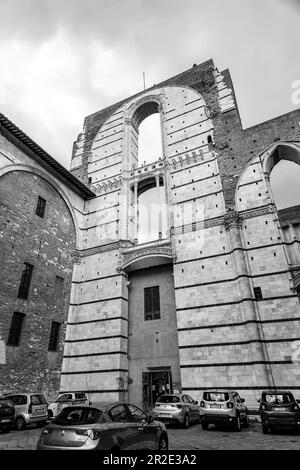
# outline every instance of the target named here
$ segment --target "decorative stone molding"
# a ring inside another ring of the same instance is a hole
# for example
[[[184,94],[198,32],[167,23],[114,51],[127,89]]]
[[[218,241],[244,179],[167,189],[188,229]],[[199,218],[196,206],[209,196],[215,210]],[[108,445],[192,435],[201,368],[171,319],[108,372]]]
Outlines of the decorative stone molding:
[[[92,184],[91,189],[97,194],[105,193],[116,189],[120,189],[122,185],[123,181],[123,177],[119,176],[121,177],[116,177],[105,181],[101,183],[102,182]]]
[[[113,242],[105,245],[102,245],[85,249],[84,250],[80,250],[80,256],[83,257],[89,256],[105,252],[114,251],[118,250],[119,248],[119,242]]]
[[[158,161],[148,164],[142,166],[134,169],[130,171],[126,172],[126,177],[125,175],[124,180],[137,180],[137,181],[159,174],[164,174],[164,170],[167,165],[167,161],[165,160],[158,160]]]
[[[165,242],[149,246],[138,247],[124,249],[122,250],[117,269],[119,271],[123,270],[128,264],[138,259],[149,256],[157,256],[162,255],[171,259],[173,259],[173,254],[172,252],[171,241]]]
[[[274,204],[270,204],[266,207],[264,207],[246,210],[239,213],[242,220],[247,219],[264,215],[266,214],[275,213],[276,209]]]
[[[197,153],[193,151],[189,153],[185,153],[185,156],[181,155],[174,157],[173,157],[169,160],[168,160],[167,164],[175,169],[178,167],[181,167],[198,162],[199,161],[205,161],[205,155],[209,154],[208,153],[208,152],[205,153],[200,148]],[[210,153],[215,153],[213,152],[209,152]]]
[[[233,212],[229,212],[224,215],[224,222],[225,230],[229,230],[232,228],[241,228],[242,220],[242,219],[239,213],[235,211],[231,211]]]
[[[135,111],[142,105],[149,102],[153,101],[159,104],[159,106],[162,106],[161,94],[151,94],[143,97],[134,102],[129,106],[125,112],[125,121],[130,122]]]

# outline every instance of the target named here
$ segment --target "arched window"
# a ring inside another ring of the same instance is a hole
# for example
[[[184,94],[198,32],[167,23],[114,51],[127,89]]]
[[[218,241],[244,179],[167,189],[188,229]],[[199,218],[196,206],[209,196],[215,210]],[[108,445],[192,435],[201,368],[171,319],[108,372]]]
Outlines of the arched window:
[[[130,151],[131,168],[136,168],[151,163],[160,159],[163,157],[163,143],[161,128],[161,118],[159,104],[158,102],[149,100],[138,107],[133,114],[131,120],[131,133],[130,140],[131,144]]]
[[[138,243],[145,243],[152,240],[157,240],[161,238],[166,238],[166,232],[167,228],[166,217],[165,190],[164,186],[160,185],[161,186],[151,188],[141,194],[138,198],[138,218],[139,216],[138,224],[139,228],[138,235]]]
[[[138,165],[141,166],[145,164],[151,163],[158,160],[163,157],[162,146],[161,125],[160,116],[159,112],[148,117],[141,123],[139,127],[138,150]]]
[[[133,234],[133,238],[136,239],[139,244],[161,239],[165,239],[168,235],[167,213],[166,196],[164,176],[161,174],[159,177],[158,175],[144,179],[132,186],[132,194],[131,198],[132,202],[131,207],[131,215],[130,220],[135,224],[132,226]]]
[[[278,210],[283,209],[289,207],[295,206],[300,204],[300,165],[297,164],[291,161],[284,160],[280,160],[274,167],[271,172],[270,177],[270,182],[274,198],[275,203]]]

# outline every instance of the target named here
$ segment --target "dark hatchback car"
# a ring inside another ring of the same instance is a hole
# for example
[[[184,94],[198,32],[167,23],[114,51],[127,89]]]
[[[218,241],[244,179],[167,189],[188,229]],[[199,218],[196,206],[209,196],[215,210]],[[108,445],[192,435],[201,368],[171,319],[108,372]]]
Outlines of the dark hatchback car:
[[[14,424],[15,409],[12,401],[6,398],[0,398],[0,429],[3,431],[7,431],[11,430]]]
[[[58,416],[49,425],[45,426],[39,439],[37,445],[37,450],[135,450],[139,449],[156,450],[168,450],[168,437],[165,425],[146,413],[134,405],[116,403],[114,404],[108,404],[88,406],[74,406],[64,408]]]
[[[300,429],[300,410],[299,405],[291,392],[287,391],[272,391],[268,392],[264,391],[261,396],[259,409],[261,420],[263,433],[271,433],[276,428]]]

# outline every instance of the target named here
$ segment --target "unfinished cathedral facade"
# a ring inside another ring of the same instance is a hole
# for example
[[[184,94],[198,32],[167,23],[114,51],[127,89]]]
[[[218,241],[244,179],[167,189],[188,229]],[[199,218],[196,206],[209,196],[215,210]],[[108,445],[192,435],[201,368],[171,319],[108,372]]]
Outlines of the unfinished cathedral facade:
[[[85,118],[83,130],[74,144],[70,174],[62,179],[52,174],[58,185],[67,184],[68,190],[60,194],[70,208],[74,229],[73,269],[69,297],[69,310],[65,317],[65,335],[62,339],[63,357],[60,378],[60,392],[83,390],[89,393],[92,401],[127,400],[148,409],[162,391],[185,391],[199,401],[206,389],[236,389],[252,404],[261,390],[277,388],[300,391],[300,377],[297,355],[300,336],[300,213],[297,207],[282,211],[277,210],[270,183],[270,174],[275,165],[283,159],[300,164],[300,109],[247,129],[243,129],[231,80],[228,70],[220,72],[210,60]],[[142,122],[154,113],[160,117],[162,155],[150,162],[141,162],[139,158],[139,132]]]

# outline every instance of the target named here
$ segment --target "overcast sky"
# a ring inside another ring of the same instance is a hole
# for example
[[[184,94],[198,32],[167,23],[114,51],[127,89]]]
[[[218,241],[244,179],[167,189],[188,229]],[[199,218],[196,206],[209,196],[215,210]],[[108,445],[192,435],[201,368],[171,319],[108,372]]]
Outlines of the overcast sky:
[[[75,0],[0,0],[0,110],[65,166],[69,167],[73,141],[81,130],[85,116],[141,90],[143,86],[142,72],[146,72],[146,86],[150,86],[211,58],[219,69],[229,68],[232,75],[244,128],[300,107],[291,100],[293,82],[300,79],[300,0]]]

